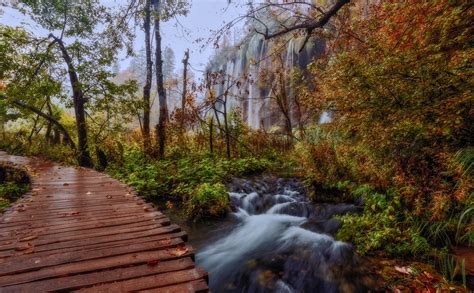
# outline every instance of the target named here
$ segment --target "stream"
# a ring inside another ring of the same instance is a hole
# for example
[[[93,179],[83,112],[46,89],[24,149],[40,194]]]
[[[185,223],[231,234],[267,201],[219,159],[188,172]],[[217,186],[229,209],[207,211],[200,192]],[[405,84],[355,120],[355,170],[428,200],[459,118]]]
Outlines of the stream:
[[[350,244],[334,240],[333,235],[341,224],[332,216],[357,211],[361,208],[352,204],[313,204],[306,196],[305,189],[298,180],[266,176],[252,179],[235,179],[228,185],[230,197],[234,211],[224,220],[209,222],[186,227],[189,234],[189,242],[197,249],[196,264],[208,270],[210,287],[213,292],[358,292],[366,290],[358,281],[359,276],[356,269],[359,265],[359,261]]]

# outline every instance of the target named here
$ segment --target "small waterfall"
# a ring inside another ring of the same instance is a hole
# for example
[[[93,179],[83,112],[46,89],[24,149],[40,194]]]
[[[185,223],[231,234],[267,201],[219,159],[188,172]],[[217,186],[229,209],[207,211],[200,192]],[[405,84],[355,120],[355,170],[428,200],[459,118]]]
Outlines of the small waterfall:
[[[351,245],[335,240],[332,235],[339,225],[338,221],[331,219],[333,215],[359,211],[357,207],[351,204],[324,204],[314,205],[307,198],[303,187],[297,180],[268,177],[253,180],[235,179],[231,185],[229,195],[234,207],[235,224],[233,229],[220,236],[218,240],[202,247],[196,258],[197,263],[210,272],[210,285],[213,292],[338,292],[352,288],[349,292],[357,292],[360,288],[355,283],[352,275],[353,267],[357,262]]]
[[[290,71],[293,69],[295,62],[294,64],[295,39],[290,39],[287,46],[286,53],[285,67]]]

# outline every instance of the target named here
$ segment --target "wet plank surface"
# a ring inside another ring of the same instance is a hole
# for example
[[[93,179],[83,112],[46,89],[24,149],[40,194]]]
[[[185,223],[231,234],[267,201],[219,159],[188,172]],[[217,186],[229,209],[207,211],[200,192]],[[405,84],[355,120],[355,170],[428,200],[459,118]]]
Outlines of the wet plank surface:
[[[132,189],[107,175],[89,169],[68,167],[42,160],[8,155],[0,150],[0,162],[9,162],[27,169],[32,181],[31,190],[0,216],[0,292],[84,291],[89,292],[128,292],[132,291],[161,292],[208,292],[207,273],[195,266],[193,249],[186,244],[186,234],[176,225],[171,224],[167,217],[137,196]]]

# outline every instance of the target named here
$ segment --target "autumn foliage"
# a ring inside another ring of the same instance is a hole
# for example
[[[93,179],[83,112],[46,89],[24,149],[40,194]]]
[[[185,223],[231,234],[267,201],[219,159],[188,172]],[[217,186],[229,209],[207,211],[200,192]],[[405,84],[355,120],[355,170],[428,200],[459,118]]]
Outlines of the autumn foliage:
[[[309,95],[309,104],[316,110],[331,110],[334,114],[334,122],[330,127],[342,132],[344,143],[338,144],[334,161],[347,160],[342,177],[347,175],[347,170],[354,174],[353,179],[361,183],[370,182],[374,187],[385,189],[394,187],[418,215],[426,213],[433,219],[443,218],[456,202],[466,202],[472,191],[472,181],[466,180],[455,162],[456,152],[472,150],[473,85],[472,72],[473,43],[472,8],[467,1],[435,0],[430,1],[392,1],[385,1],[381,4],[372,6],[368,17],[363,17],[355,13],[341,21],[342,28],[333,44],[336,57],[313,65],[313,71],[317,81],[317,90]]]

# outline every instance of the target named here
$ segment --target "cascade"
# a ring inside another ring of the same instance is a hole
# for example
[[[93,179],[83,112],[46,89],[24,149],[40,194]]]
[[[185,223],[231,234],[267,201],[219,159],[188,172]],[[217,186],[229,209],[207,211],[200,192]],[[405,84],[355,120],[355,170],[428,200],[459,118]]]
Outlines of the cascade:
[[[235,86],[230,89],[230,99],[226,105],[230,108],[240,107],[243,120],[252,128],[257,129],[261,127],[269,128],[279,124],[282,120],[282,116],[279,112],[275,104],[269,97],[271,94],[271,84],[261,84],[260,79],[261,75],[268,71],[271,65],[268,56],[272,48],[272,43],[264,39],[261,35],[255,33],[248,36],[236,47],[223,48],[210,62],[207,69],[208,72],[223,72],[226,78],[235,81],[239,81],[240,87]],[[304,37],[289,39],[284,50],[284,63],[285,71],[289,72],[296,67],[304,69],[313,59],[324,53],[325,47],[325,42],[320,39],[313,39],[312,37],[300,53],[299,51],[304,41]],[[222,95],[225,87],[224,83],[220,82],[213,88],[217,95]],[[287,86],[287,95],[291,100],[293,97],[293,92],[289,86]],[[293,109],[290,109],[291,115],[295,115]]]
[[[232,229],[216,229],[209,242],[200,245],[196,259],[197,264],[205,268],[211,274],[210,285],[213,292],[339,292],[343,288],[353,288],[344,292],[357,292],[363,289],[354,276],[354,267],[359,263],[350,244],[335,240],[332,236],[340,225],[337,220],[332,219],[333,215],[359,211],[360,207],[351,204],[312,204],[306,196],[303,185],[295,179],[264,177],[251,179],[234,179],[230,186],[229,195],[234,208]]]

